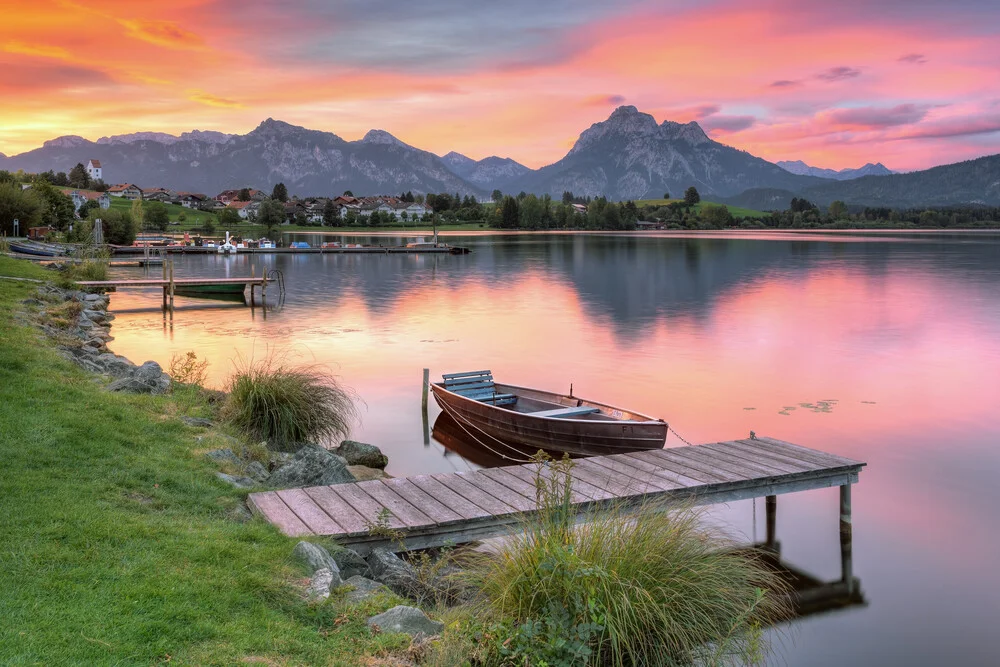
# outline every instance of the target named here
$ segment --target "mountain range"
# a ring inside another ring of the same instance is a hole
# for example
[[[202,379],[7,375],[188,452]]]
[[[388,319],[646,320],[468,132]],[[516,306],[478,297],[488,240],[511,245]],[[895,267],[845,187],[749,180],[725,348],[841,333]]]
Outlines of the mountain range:
[[[894,173],[881,163],[868,163],[859,168],[848,168],[836,170],[811,166],[800,160],[794,161],[781,161],[775,162],[778,166],[793,174],[813,176],[836,180],[847,180],[872,175],[888,175]]]
[[[236,187],[250,186],[269,190],[274,183],[284,182],[292,195],[328,195],[350,190],[357,194],[450,192],[486,198],[495,188],[507,193],[530,192],[560,197],[565,190],[580,196],[606,196],[615,200],[661,198],[666,191],[678,198],[688,186],[695,186],[706,200],[720,200],[760,209],[785,209],[793,196],[805,197],[822,205],[838,199],[858,205],[911,206],[962,204],[1000,204],[1000,155],[908,174],[893,174],[879,162],[854,170],[819,170],[799,161],[775,164],[709,138],[697,123],[661,122],[631,106],[621,106],[606,119],[586,129],[563,159],[535,171],[509,158],[491,156],[477,161],[453,151],[441,156],[408,145],[384,130],[371,130],[359,141],[347,141],[332,133],[307,129],[269,118],[245,135],[196,130],[177,136],[151,131],[102,138],[94,142],[74,135],[46,141],[43,147],[11,157],[0,156],[0,169],[36,172],[51,170],[68,172],[75,163],[100,159],[108,182],[131,182],[143,187],[157,186],[209,194]]]

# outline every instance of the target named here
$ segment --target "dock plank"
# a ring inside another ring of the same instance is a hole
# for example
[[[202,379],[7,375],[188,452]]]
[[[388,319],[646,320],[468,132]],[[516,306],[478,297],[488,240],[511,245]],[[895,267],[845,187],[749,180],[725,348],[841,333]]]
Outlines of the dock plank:
[[[344,528],[346,534],[351,534],[369,530],[371,521],[360,514],[346,501],[327,486],[303,488],[303,491],[325,512]]]
[[[313,499],[300,488],[280,490],[276,492],[278,496],[307,527],[314,533],[319,535],[344,533],[346,530],[317,505]]]
[[[419,509],[436,523],[443,524],[463,520],[462,516],[422,490],[406,478],[381,479],[381,483],[391,488],[394,492]]]
[[[551,480],[552,469],[529,463],[484,470],[447,473],[249,494],[250,506],[288,535],[329,535],[364,554],[377,546],[420,548],[459,543],[518,532],[536,509],[535,474]],[[709,504],[853,484],[865,463],[767,437],[657,450],[649,450],[577,459],[571,470],[571,500],[579,517],[622,501],[661,500],[671,503]],[[400,532],[402,543],[371,530],[381,511],[387,510],[389,527]]]
[[[383,507],[389,510],[408,527],[424,526],[435,523],[433,519],[396,493],[393,489],[385,485],[378,479],[356,483],[352,486],[365,492]]]
[[[285,534],[293,537],[314,534],[283,501],[274,491],[251,494],[251,505]]]
[[[431,475],[434,479],[474,504],[486,510],[493,516],[501,516],[520,512],[517,508],[502,502],[491,495],[482,491],[465,479],[459,477],[457,472],[449,474],[439,474]]]
[[[406,478],[426,493],[438,499],[468,520],[492,516],[490,512],[467,499],[428,475],[421,475],[413,477]]]
[[[396,529],[406,527],[406,522],[394,513],[391,508],[387,508],[357,486],[359,483],[334,485],[327,487],[335,494],[339,496],[348,504],[368,523],[375,524],[378,520],[384,509],[389,511],[386,521],[389,528]]]
[[[520,512],[529,511],[536,509],[535,499],[530,499],[484,475],[480,471],[455,473],[459,477],[464,479],[477,488]]]

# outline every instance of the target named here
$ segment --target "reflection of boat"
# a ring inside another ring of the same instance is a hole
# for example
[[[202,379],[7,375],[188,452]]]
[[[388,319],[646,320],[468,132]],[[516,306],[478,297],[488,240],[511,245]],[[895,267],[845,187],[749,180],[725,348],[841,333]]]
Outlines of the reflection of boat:
[[[567,453],[588,456],[662,448],[665,442],[668,427],[666,422],[641,414],[573,396],[516,386],[495,383],[490,370],[443,375],[443,382],[430,384],[438,405],[484,443],[493,439],[533,450],[541,449],[556,454]]]
[[[516,464],[530,459],[538,451],[507,442],[499,443],[492,439],[489,440],[489,449],[475,440],[485,440],[482,434],[477,434],[475,430],[458,422],[446,412],[441,412],[435,420],[431,434],[435,440],[445,447],[447,452],[451,452],[476,465],[487,468]]]

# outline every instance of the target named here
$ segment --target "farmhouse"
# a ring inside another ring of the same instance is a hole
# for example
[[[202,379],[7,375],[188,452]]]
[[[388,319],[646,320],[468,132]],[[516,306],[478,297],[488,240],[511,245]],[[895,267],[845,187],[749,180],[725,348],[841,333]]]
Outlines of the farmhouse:
[[[133,184],[118,184],[109,188],[107,192],[110,196],[121,197],[131,200],[142,199],[143,195],[142,190],[137,186]]]

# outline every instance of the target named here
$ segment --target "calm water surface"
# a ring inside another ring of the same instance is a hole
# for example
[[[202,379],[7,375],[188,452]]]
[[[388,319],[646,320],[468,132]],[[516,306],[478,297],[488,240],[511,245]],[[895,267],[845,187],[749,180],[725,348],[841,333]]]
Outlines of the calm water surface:
[[[786,629],[774,662],[793,665],[898,665],[995,664],[994,642],[1000,611],[1000,482],[1000,235],[745,235],[738,237],[578,235],[482,235],[447,239],[474,250],[466,256],[178,256],[176,275],[244,276],[271,267],[283,271],[288,289],[282,308],[269,312],[180,298],[172,321],[161,314],[157,292],[123,292],[112,296],[114,351],[139,362],[152,358],[167,367],[172,356],[192,349],[209,360],[212,383],[222,386],[236,359],[282,354],[293,364],[328,364],[366,403],[354,437],[381,446],[390,457],[389,473],[399,475],[469,469],[475,466],[434,441],[424,444],[420,406],[421,368],[439,373],[491,368],[502,381],[575,393],[662,417],[689,441],[704,442],[744,437],[751,430],[869,462],[854,490],[854,562],[868,605],[796,621]],[[785,560],[824,579],[839,577],[837,490],[833,489],[780,496],[777,531]],[[763,508],[748,501],[712,509],[712,517],[747,539],[763,537]],[[829,400],[829,412],[808,407]],[[682,444],[671,434],[667,446]]]

